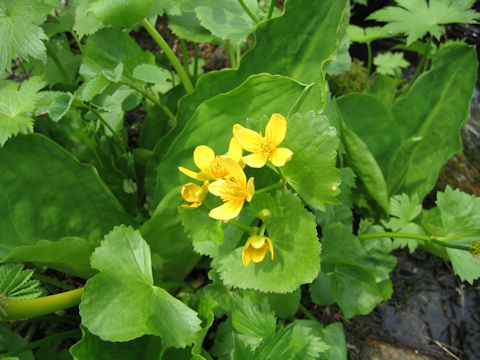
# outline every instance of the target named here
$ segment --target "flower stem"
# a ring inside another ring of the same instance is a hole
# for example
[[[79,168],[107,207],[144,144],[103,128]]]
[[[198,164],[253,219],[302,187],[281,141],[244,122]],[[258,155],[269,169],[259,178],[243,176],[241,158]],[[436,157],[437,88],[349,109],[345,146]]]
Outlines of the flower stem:
[[[320,322],[316,318],[304,305],[300,304],[299,303],[299,308],[304,315],[311,320],[318,322]]]
[[[194,53],[193,70],[193,74],[194,78],[196,78],[198,74],[198,63],[199,58],[198,49],[198,44],[196,43],[194,43]]]
[[[64,283],[63,282],[45,275],[36,273],[32,277],[42,282],[50,284],[64,290],[73,290],[76,288],[72,286]]]
[[[247,232],[250,234],[255,234],[258,232],[258,228],[256,227],[251,227],[237,221],[232,219],[227,221],[226,222]]]
[[[461,239],[466,237],[470,237],[476,235],[480,233],[480,229],[477,229],[464,233],[456,235],[441,237],[432,236],[416,234],[400,233],[393,232],[371,233],[356,235],[361,240],[373,239],[384,238],[405,238],[409,239],[425,241],[429,241],[435,244],[445,247],[459,249],[469,251],[471,247],[459,244],[451,243],[448,241]]]
[[[78,305],[80,301],[83,292],[83,288],[72,290],[53,295],[38,298],[29,300],[9,300],[5,320],[15,320],[26,319],[44,315],[71,307]]]
[[[276,0],[271,0],[267,15],[266,19],[268,20],[269,19],[272,17],[275,6]]]
[[[150,22],[146,18],[142,19],[142,24],[145,29],[164,52],[166,56],[178,74],[187,93],[188,94],[193,93],[194,89],[193,85],[188,75],[180,62],[172,50],[167,43],[160,34]]]
[[[238,0],[239,3],[245,11],[250,18],[256,23],[260,22],[259,21],[258,19],[248,7],[245,3],[244,0]]]
[[[309,92],[312,87],[313,87],[314,83],[311,83],[305,87],[300,95],[289,111],[287,118],[290,118],[299,108],[302,104]]]
[[[284,186],[284,182],[278,182],[278,183],[267,186],[261,189],[255,191],[255,195],[256,194],[267,192]]]
[[[19,355],[25,352],[42,346],[53,342],[69,338],[79,337],[81,334],[79,330],[71,330],[64,332],[58,333],[33,342],[31,342],[25,345],[21,346],[6,353],[2,354],[2,358],[5,357],[14,357]]]
[[[55,64],[59,71],[62,76],[66,82],[67,83],[71,83],[67,73],[66,73],[65,69],[62,64],[62,63],[58,57],[56,52],[52,50],[48,44],[47,45],[46,47],[47,53],[51,58]]]
[[[183,61],[184,68],[187,74],[189,74],[189,58],[186,43],[184,39],[179,39],[180,46],[181,46]]]
[[[227,45],[230,62],[230,66],[231,68],[235,68],[237,67],[237,63],[236,56],[234,49],[230,41],[231,40],[227,40]]]
[[[367,42],[366,44],[367,48],[367,72],[364,85],[364,89],[366,89],[368,85],[369,79],[371,74],[372,62],[372,53],[371,42]]]

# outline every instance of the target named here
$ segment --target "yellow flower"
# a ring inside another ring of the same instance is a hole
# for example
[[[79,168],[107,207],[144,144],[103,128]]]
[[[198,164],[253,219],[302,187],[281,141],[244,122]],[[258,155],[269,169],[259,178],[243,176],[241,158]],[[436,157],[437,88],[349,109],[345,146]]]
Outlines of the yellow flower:
[[[181,207],[186,208],[196,208],[200,206],[205,198],[208,192],[208,183],[206,180],[202,186],[192,183],[188,183],[183,186],[181,192],[182,196],[184,200],[192,204],[182,204]]]
[[[256,235],[252,235],[254,236],[249,237],[243,249],[242,254],[242,261],[245,266],[249,265],[251,261],[257,263],[261,262],[265,258],[267,247],[270,251],[272,261],[274,258],[274,253],[273,246],[271,241],[268,237]]]
[[[210,211],[209,216],[218,220],[229,220],[237,217],[241,210],[245,201],[245,200],[250,201],[255,193],[253,178],[250,178],[247,184],[246,176],[241,167],[235,160],[226,157],[221,160],[222,164],[229,174],[223,179],[217,180],[209,185],[208,189],[213,195],[221,197],[224,202],[224,204]]]
[[[270,119],[266,127],[264,138],[262,134],[237,124],[234,125],[233,130],[234,137],[244,149],[253,154],[243,157],[243,161],[250,167],[259,168],[264,166],[269,159],[274,166],[279,167],[285,165],[285,163],[291,160],[293,153],[290,149],[277,146],[282,143],[285,137],[287,128],[287,121],[281,114],[273,114]]]
[[[183,167],[177,167],[181,172],[186,175],[197,180],[203,181],[207,180],[210,181],[220,179],[228,175],[228,172],[223,165],[222,159],[227,157],[223,155],[215,155],[215,152],[209,147],[205,145],[201,145],[196,147],[193,154],[194,162],[201,171],[197,173]],[[242,147],[233,137],[230,142],[229,149],[227,156],[240,163],[242,156]]]

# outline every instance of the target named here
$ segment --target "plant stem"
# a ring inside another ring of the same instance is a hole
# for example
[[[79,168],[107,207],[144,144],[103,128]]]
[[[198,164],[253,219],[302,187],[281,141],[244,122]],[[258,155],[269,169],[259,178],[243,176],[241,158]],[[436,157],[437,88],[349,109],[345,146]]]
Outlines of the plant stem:
[[[255,234],[258,232],[258,228],[256,227],[251,227],[237,221],[232,219],[227,221],[226,222],[239,228],[249,233],[250,234]]]
[[[179,39],[179,42],[181,47],[183,59],[183,62],[184,68],[187,74],[189,74],[189,58],[186,44],[184,39]]]
[[[424,235],[417,234],[399,233],[393,232],[371,233],[356,235],[361,240],[373,239],[386,238],[405,238],[409,239],[425,241],[429,241],[440,246],[458,249],[469,251],[470,247],[464,245],[451,243],[448,241],[461,239],[466,237],[470,237],[480,233],[480,229],[460,234],[444,237],[439,237]]]
[[[55,341],[61,340],[63,339],[77,337],[81,334],[79,330],[72,330],[64,332],[55,334],[33,342],[27,344],[12,350],[6,353],[2,354],[2,357],[14,357],[19,355],[25,352],[42,346],[43,345],[51,343]]]
[[[74,39],[75,42],[81,54],[82,52],[83,54],[83,47],[80,40],[77,35],[76,35],[74,31],[71,31],[70,33]]]
[[[271,0],[267,15],[266,19],[268,20],[269,19],[272,17],[275,6],[276,0]]]
[[[304,315],[311,320],[318,322],[320,322],[316,318],[304,305],[300,304],[299,303],[299,308]]]
[[[76,289],[53,295],[38,298],[29,300],[9,300],[7,311],[6,320],[15,320],[26,319],[44,315],[71,307],[78,305],[80,301],[83,292],[83,288]]]
[[[134,84],[123,81],[119,81],[118,83],[129,87],[133,89],[142,94],[142,95],[153,103],[163,111],[171,120],[175,121],[175,115],[171,112],[169,108],[164,105],[157,99],[146,91],[134,85]]]
[[[194,53],[193,70],[193,74],[194,78],[196,78],[198,74],[198,62],[199,58],[198,49],[198,44],[196,43],[194,43]]]
[[[187,93],[188,94],[193,93],[194,89],[193,85],[188,75],[185,71],[180,62],[172,50],[167,43],[160,34],[150,22],[146,18],[142,19],[142,24],[145,29],[164,52],[170,62],[178,74]]]
[[[236,68],[237,66],[236,55],[233,47],[230,41],[231,40],[227,40],[227,45],[231,68]]]
[[[244,0],[238,0],[239,3],[245,11],[250,18],[256,23],[260,22],[259,21],[258,19],[248,7],[245,3]]]
[[[55,286],[64,290],[73,290],[76,288],[72,286],[64,283],[63,282],[45,275],[36,273],[32,277],[42,282],[44,282]]]
[[[371,74],[372,62],[372,53],[371,42],[367,42],[366,44],[367,48],[367,57],[368,55],[367,62],[367,72],[365,81],[364,85],[364,89],[366,89],[368,85],[369,79]]]
[[[425,51],[419,64],[409,84],[406,89],[405,93],[409,91],[409,90],[416,80],[420,75],[422,73],[426,70],[427,57],[429,56],[432,39],[431,34],[428,38]]]
[[[284,186],[284,182],[283,181],[278,183],[270,185],[255,191],[255,194],[258,194],[270,191]]]
[[[51,58],[55,64],[62,76],[67,83],[70,83],[70,79],[69,79],[67,74],[63,66],[56,53],[50,49],[50,47],[47,43],[46,49],[48,54]]]
[[[289,111],[287,118],[290,118],[299,108],[308,94],[311,88],[313,87],[314,83],[311,83],[305,87],[300,95]]]

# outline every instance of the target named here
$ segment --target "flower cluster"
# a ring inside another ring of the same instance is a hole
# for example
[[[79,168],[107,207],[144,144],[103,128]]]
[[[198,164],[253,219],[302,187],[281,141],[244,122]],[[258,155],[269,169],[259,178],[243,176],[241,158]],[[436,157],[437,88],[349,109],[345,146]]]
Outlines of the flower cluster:
[[[226,221],[233,219],[239,215],[246,200],[250,202],[255,193],[254,178],[247,178],[243,170],[244,165],[254,168],[261,168],[269,161],[276,167],[282,166],[292,158],[293,153],[290,149],[279,146],[285,138],[287,127],[287,120],[281,114],[273,114],[266,127],[264,136],[260,133],[237,124],[233,125],[233,135],[226,155],[217,155],[209,146],[201,145],[195,148],[193,155],[194,162],[200,171],[196,172],[182,167],[178,167],[182,173],[196,180],[203,182],[203,184],[187,183],[182,188],[182,198],[189,203],[181,206],[185,208],[196,208],[202,205],[208,192],[221,198],[224,204],[211,210],[208,215],[214,219]],[[259,262],[264,259],[268,247],[273,261],[273,246],[271,240],[262,233],[261,236],[255,234],[248,238],[242,256],[242,261],[246,267],[251,261]],[[252,154],[242,156],[244,149]]]

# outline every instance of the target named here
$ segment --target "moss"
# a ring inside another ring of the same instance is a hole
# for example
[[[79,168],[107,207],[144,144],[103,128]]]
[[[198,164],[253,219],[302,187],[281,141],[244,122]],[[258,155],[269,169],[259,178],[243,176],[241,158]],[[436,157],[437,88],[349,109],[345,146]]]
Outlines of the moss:
[[[352,65],[348,71],[343,74],[334,76],[327,75],[327,79],[329,83],[330,89],[333,95],[338,97],[347,93],[354,92],[361,92],[364,90],[365,80],[366,82],[367,71],[365,67],[361,61],[357,59],[353,59]]]

